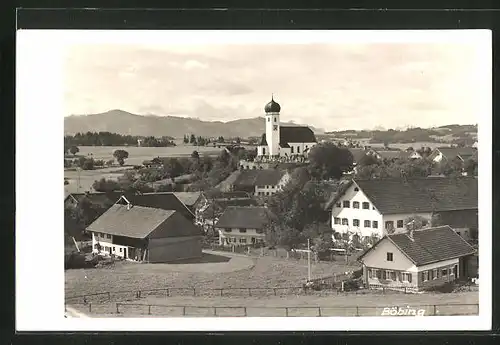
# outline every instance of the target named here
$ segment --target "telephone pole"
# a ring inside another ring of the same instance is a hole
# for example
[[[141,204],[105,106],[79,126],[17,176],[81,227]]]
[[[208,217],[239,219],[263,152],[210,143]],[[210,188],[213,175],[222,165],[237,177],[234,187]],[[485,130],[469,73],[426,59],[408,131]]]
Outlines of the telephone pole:
[[[308,256],[308,282],[311,281],[311,258],[310,243],[310,239],[307,240]]]

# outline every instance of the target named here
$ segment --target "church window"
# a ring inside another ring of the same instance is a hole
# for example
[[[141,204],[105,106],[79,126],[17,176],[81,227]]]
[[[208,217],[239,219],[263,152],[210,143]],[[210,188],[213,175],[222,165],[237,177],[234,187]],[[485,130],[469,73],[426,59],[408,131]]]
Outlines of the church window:
[[[274,118],[274,122],[277,122],[277,118],[275,116]]]
[[[297,146],[297,153],[300,153],[300,146]]]

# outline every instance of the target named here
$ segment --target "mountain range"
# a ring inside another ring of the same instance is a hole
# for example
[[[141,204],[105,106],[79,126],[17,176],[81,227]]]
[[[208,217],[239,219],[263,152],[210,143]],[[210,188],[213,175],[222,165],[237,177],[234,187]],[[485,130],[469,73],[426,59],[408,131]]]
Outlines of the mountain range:
[[[133,114],[122,110],[112,110],[104,113],[84,115],[72,115],[64,118],[64,129],[65,135],[72,135],[78,132],[93,132],[106,131],[124,135],[145,136],[171,136],[177,138],[181,138],[186,134],[194,134],[197,136],[212,137],[216,136],[233,137],[244,137],[261,136],[265,131],[265,119],[261,117],[235,120],[227,122],[215,121],[203,121],[198,119],[168,116],[142,115]],[[320,134],[325,133],[323,129],[316,128],[309,126],[316,134]],[[282,123],[283,125],[294,126],[300,126],[299,124],[291,123]]]

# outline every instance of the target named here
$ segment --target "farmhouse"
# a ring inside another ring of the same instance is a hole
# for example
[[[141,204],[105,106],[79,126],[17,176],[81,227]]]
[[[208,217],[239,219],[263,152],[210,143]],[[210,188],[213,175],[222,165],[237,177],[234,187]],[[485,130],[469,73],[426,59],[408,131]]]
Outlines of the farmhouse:
[[[285,171],[274,169],[261,169],[257,170],[246,170],[240,171],[238,176],[231,186],[234,191],[243,191],[256,196],[268,196],[274,194],[282,189],[285,184],[289,181],[290,175]]]
[[[195,214],[197,205],[201,204],[206,198],[205,197],[201,192],[174,192],[173,194],[194,214]]]
[[[314,133],[309,127],[299,126],[280,126],[280,115],[281,107],[273,98],[265,107],[265,113],[266,131],[262,136],[261,142],[257,149],[257,156],[261,157],[265,156],[270,157],[289,157],[293,155],[300,156],[306,156],[308,152],[317,142]]]
[[[98,192],[92,193],[87,192],[85,193],[71,193],[66,196],[64,200],[64,207],[75,207],[81,203],[84,199],[90,202],[91,204],[106,207],[106,209],[116,202],[120,197],[126,193],[119,191],[113,191],[115,192],[99,193]]]
[[[411,216],[420,216],[425,218],[430,222],[434,215],[443,214],[449,219],[450,212],[461,215],[462,219],[473,216],[471,220],[461,223],[453,223],[454,227],[463,228],[477,224],[478,196],[477,179],[469,177],[452,178],[428,177],[429,178],[402,179],[351,180],[343,184],[325,206],[331,210],[331,225],[333,230],[340,233],[356,234],[361,237],[382,236],[388,233],[404,231],[404,220]]]
[[[440,148],[435,148],[428,158],[435,162],[440,162],[444,160],[451,161],[457,159],[463,162],[467,160],[476,157],[477,159],[477,149],[472,147],[461,147],[463,148],[455,147],[438,147]]]
[[[269,220],[272,216],[269,210],[265,207],[259,207],[255,206],[251,207],[247,207],[229,206],[223,213],[215,225],[219,233],[219,245],[233,245],[237,246],[242,245],[252,245],[264,243],[265,239],[264,229]]]
[[[201,231],[179,211],[139,206],[130,204],[124,205],[117,203],[86,228],[92,235],[92,244],[93,252],[119,256],[123,258],[154,263],[175,261],[190,258],[200,257],[202,253],[201,248]]]
[[[437,227],[411,231],[404,233],[386,235],[360,256],[358,260],[362,262],[363,268],[363,280],[367,288],[380,288],[407,289],[407,291],[419,291],[438,286],[451,282],[463,277],[468,277],[472,274],[468,269],[467,261],[477,252],[449,226]]]

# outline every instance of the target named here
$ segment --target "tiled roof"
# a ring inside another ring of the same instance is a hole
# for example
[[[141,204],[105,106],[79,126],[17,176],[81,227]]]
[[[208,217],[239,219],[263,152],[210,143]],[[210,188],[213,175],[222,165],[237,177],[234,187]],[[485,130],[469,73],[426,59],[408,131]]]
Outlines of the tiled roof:
[[[283,171],[275,169],[253,169],[249,170],[242,170],[237,178],[233,184],[233,185],[238,186],[252,186],[273,185],[277,185],[285,173]]]
[[[412,261],[418,266],[420,266],[432,263],[461,257],[475,253],[475,249],[469,244],[449,226],[441,226],[439,227],[417,230],[413,231],[413,240],[409,237],[408,233],[403,233],[388,235],[388,239],[392,242]]]
[[[361,148],[349,148],[348,150],[350,151],[353,156],[353,160],[355,163],[359,163],[362,158],[366,155],[366,153],[365,149]]]
[[[156,208],[166,210],[174,210],[179,212],[187,218],[189,219],[193,219],[194,215],[177,197],[174,193],[170,192],[159,192],[155,193],[146,193],[138,195],[130,195],[125,197],[131,204],[144,207]]]
[[[201,195],[201,192],[174,192],[174,193],[181,202],[188,206],[193,206],[199,199]]]
[[[262,229],[267,223],[271,214],[267,208],[254,206],[247,207],[229,206],[224,212],[219,219],[216,225],[217,227],[226,228],[245,228]]]
[[[202,216],[206,218],[210,218],[214,215],[215,209],[220,207],[223,211],[229,207],[234,206],[246,207],[247,206],[257,206],[258,202],[254,199],[248,198],[245,199],[234,199],[218,200],[216,201],[217,207],[212,204],[210,204],[206,209],[202,211]]]
[[[133,206],[129,209],[124,205],[114,204],[107,211],[91,224],[87,228],[88,231],[101,232],[108,234],[136,238],[144,238],[147,236],[177,211],[137,206]]]
[[[472,157],[473,157],[477,149],[476,149],[472,147],[465,147],[461,148],[457,147],[440,147],[436,149],[439,150],[446,159],[453,159],[458,156],[463,157],[461,158],[465,160]]]
[[[263,135],[262,133],[260,145],[268,145],[266,139],[266,134],[264,133]]]
[[[280,126],[280,143],[309,143],[316,142],[316,138],[313,131],[309,127],[299,126]]]
[[[399,150],[376,150],[378,151],[373,151],[377,154],[383,159],[389,159],[387,160],[395,159],[399,159],[404,157],[403,154],[403,152]]]
[[[387,214],[408,213],[476,209],[478,208],[478,190],[477,179],[472,177],[447,178],[439,177],[428,178],[412,179],[405,181],[402,179],[390,179],[358,180],[354,181],[382,214]],[[347,188],[341,188],[340,192],[326,205],[330,207],[340,198]]]
[[[113,204],[123,195],[129,195],[132,193],[125,193],[121,191],[114,192],[110,192],[104,193],[99,192],[95,193],[71,193],[67,196],[66,196],[65,200],[69,198],[73,198],[79,203],[84,199],[86,199],[92,203],[92,204],[104,206],[109,206]]]

